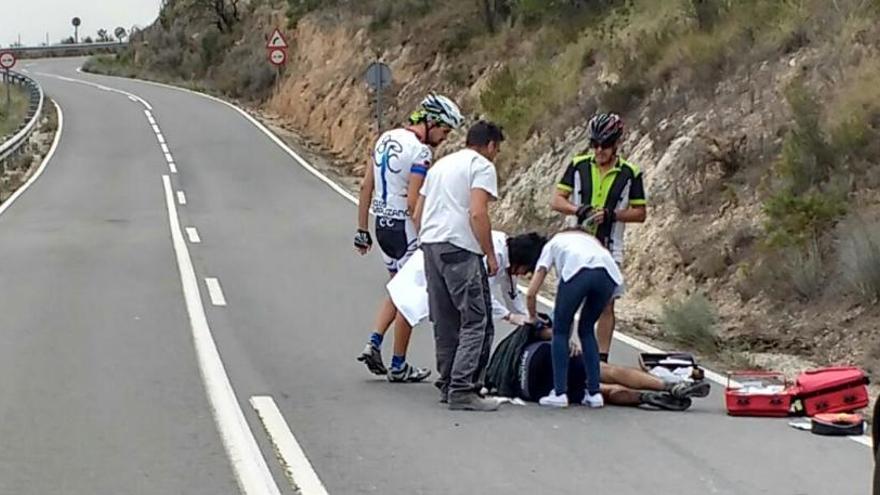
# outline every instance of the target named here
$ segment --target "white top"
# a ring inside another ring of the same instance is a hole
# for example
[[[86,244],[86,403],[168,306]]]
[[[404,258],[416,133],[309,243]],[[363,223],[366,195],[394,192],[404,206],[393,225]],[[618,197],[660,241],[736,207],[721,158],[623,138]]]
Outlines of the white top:
[[[558,233],[545,245],[537,264],[538,269],[542,268],[549,270],[552,265],[563,282],[567,282],[583,268],[603,268],[619,287],[623,285],[623,278],[618,266],[611,254],[595,237],[584,232],[572,231]]]
[[[415,174],[426,174],[432,160],[432,151],[427,145],[423,144],[413,132],[401,128],[387,131],[380,136],[376,143],[373,154],[374,176],[374,193],[370,208],[375,216],[402,220],[407,218],[407,197],[410,175]]]
[[[475,151],[468,149],[463,149],[438,160],[430,170],[420,191],[421,195],[425,197],[421,221],[420,242],[425,243],[436,243],[447,242],[466,250],[479,254],[484,254],[470,226],[470,195],[472,189],[482,189],[488,192],[493,198],[497,198],[497,174],[493,163]]]
[[[424,256],[422,250],[417,250],[407,263],[398,272],[386,286],[393,303],[410,325],[414,326],[429,316],[427,285],[424,272]],[[517,289],[517,279],[508,273],[509,263],[509,255],[507,247],[507,235],[502,232],[492,231],[492,237],[499,269],[498,275],[489,278],[493,319],[504,318],[513,313],[525,315],[527,311],[522,296]]]

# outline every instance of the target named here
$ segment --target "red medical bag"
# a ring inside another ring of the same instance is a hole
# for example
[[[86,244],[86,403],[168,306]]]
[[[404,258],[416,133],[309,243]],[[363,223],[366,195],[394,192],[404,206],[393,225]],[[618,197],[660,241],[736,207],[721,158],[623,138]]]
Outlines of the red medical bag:
[[[725,394],[728,415],[737,416],[784,417],[789,415],[789,411],[794,393],[782,373],[758,371],[742,371],[728,374],[728,383]],[[736,381],[737,385],[731,387],[731,380]]]
[[[869,400],[867,386],[869,380],[863,371],[856,367],[847,366],[816,369],[807,371],[798,376],[796,389],[795,400],[799,402],[806,416],[813,416],[820,413],[852,412],[858,409],[867,407]]]

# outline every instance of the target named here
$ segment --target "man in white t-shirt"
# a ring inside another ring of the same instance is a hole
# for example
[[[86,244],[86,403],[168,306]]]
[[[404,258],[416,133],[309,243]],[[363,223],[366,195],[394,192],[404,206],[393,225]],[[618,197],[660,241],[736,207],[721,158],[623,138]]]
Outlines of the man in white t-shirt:
[[[489,358],[494,332],[492,320],[488,276],[494,276],[499,268],[492,240],[488,204],[498,198],[497,175],[493,162],[504,139],[501,129],[493,123],[479,121],[469,129],[466,141],[467,148],[447,156],[437,162],[430,170],[421,189],[419,202],[414,216],[425,257],[425,275],[428,288],[430,317],[434,325],[435,345],[441,397],[452,410],[495,411],[498,407],[497,401],[482,398],[476,391]]]

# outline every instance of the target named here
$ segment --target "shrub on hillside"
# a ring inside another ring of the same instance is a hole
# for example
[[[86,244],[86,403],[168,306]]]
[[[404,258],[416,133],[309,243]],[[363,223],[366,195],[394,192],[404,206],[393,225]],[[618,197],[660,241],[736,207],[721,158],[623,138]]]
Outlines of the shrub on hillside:
[[[865,303],[872,303],[880,299],[880,222],[867,222],[856,218],[843,223],[839,229],[839,246],[838,253],[841,271],[844,279],[857,296]]]
[[[709,301],[701,295],[693,295],[683,300],[671,302],[663,306],[662,315],[662,324],[668,335],[678,343],[702,352],[713,353],[717,351],[717,324],[718,320],[715,310]]]

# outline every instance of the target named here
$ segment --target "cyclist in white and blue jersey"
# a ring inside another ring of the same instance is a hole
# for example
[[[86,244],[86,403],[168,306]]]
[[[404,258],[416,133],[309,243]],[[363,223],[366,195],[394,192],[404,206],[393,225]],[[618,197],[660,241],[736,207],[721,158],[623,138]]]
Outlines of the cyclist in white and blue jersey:
[[[458,107],[452,100],[432,93],[423,100],[419,108],[411,115],[409,125],[384,132],[376,142],[372,156],[372,166],[368,167],[359,193],[358,228],[353,244],[360,254],[366,254],[372,247],[372,238],[368,229],[369,213],[375,217],[375,234],[386,268],[392,277],[407,261],[418,247],[417,233],[411,218],[423,182],[433,158],[432,148],[440,145],[451,131],[459,127],[464,120]],[[386,369],[381,356],[381,347],[384,335],[396,317],[396,310],[387,295],[382,302],[368,343],[357,359],[365,364],[372,373],[387,376],[391,382],[409,382],[422,381],[430,375],[430,370],[409,365],[406,361],[406,352],[411,332],[396,330],[394,348],[390,369]]]

